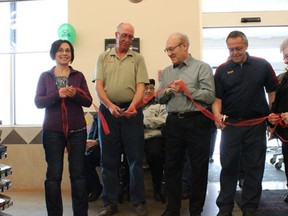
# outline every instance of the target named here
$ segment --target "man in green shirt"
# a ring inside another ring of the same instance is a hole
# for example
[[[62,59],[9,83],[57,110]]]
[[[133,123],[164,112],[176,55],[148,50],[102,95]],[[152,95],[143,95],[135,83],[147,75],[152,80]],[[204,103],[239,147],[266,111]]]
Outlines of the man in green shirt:
[[[104,208],[99,212],[98,216],[110,216],[117,212],[118,194],[117,195],[118,185],[119,142],[123,144],[128,162],[130,173],[130,196],[131,202],[139,216],[146,216],[147,214],[145,203],[145,195],[142,164],[143,163],[144,141],[143,112],[135,106],[141,101],[143,97],[144,87],[145,83],[149,83],[148,75],[144,59],[142,55],[130,49],[134,36],[134,27],[128,23],[119,24],[115,33],[116,39],[116,47],[105,52],[100,55],[97,63],[96,82],[96,91],[101,103],[99,110],[103,115],[110,129],[110,134],[105,134],[101,117],[99,121],[99,133],[101,153],[101,159],[103,186],[103,192],[102,197],[104,204]]]

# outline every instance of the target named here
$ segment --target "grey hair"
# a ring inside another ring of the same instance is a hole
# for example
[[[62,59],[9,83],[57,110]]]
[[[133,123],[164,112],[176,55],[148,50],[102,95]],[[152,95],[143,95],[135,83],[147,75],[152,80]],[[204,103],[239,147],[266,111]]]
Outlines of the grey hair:
[[[286,39],[281,43],[280,48],[280,52],[283,53],[284,49],[286,49],[288,46],[288,38]]]
[[[116,32],[120,32],[122,25],[129,25],[133,30],[134,32],[134,28],[132,24],[125,22],[121,22],[116,28]]]
[[[180,43],[184,43],[188,45],[187,46],[188,49],[190,44],[188,36],[186,34],[178,32],[172,34],[169,36],[177,36],[179,38],[180,42]]]
[[[235,30],[235,31],[230,32],[226,39],[226,44],[229,38],[234,38],[241,37],[244,42],[244,43],[248,45],[248,40],[246,36],[243,32]]]

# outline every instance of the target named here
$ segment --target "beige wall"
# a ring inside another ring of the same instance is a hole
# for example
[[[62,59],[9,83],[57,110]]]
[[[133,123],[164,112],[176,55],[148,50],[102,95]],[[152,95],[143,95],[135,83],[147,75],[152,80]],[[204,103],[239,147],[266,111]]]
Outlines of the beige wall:
[[[75,59],[72,66],[83,72],[89,82],[89,87],[94,99],[95,104],[99,104],[95,94],[94,87],[91,82],[97,58],[100,53],[104,51],[104,38],[113,38],[116,27],[119,23],[124,21],[132,23],[135,28],[135,37],[140,37],[140,48],[147,65],[150,78],[157,79],[157,70],[165,67],[170,64],[170,60],[163,51],[165,47],[167,37],[172,33],[177,31],[186,33],[190,39],[191,45],[190,52],[195,57],[200,59],[202,42],[201,31],[201,17],[198,0],[144,0],[140,3],[134,4],[127,0],[87,0],[83,1],[77,0],[69,0],[69,22],[75,27],[77,36],[74,44],[75,48]],[[13,175],[6,178],[12,179],[13,189],[43,189],[46,167],[44,152],[41,144],[16,144],[8,146],[8,157],[0,162],[12,166]],[[65,167],[62,188],[69,189],[69,175],[67,171],[67,154],[65,160]],[[94,111],[92,107],[86,111]]]
[[[11,190],[27,189],[40,190],[44,189],[44,183],[46,172],[46,165],[44,152],[42,144],[9,144],[7,150],[7,158],[2,158],[1,163],[12,167],[12,175],[8,175],[6,178],[12,181],[12,186]],[[65,160],[62,188],[67,191],[70,187],[67,160],[67,154],[65,154]]]
[[[87,0],[83,1],[75,0],[69,0],[69,22],[75,27],[77,36],[75,42],[76,56],[73,65],[84,72],[88,80],[92,79],[98,55],[104,51],[104,38],[115,38],[114,33],[117,25],[121,22],[129,22],[133,24],[135,28],[135,37],[140,37],[140,50],[144,57],[146,62],[150,78],[157,79],[157,73],[158,69],[162,69],[170,64],[170,60],[163,51],[165,47],[167,37],[172,33],[177,31],[186,33],[190,39],[191,43],[190,51],[195,58],[200,58],[200,50],[202,41],[201,32],[201,15],[200,11],[199,0],[144,0],[138,4],[132,3],[128,0],[107,0],[103,1],[95,0]],[[94,101],[97,105],[99,103],[95,95],[94,86],[89,82],[91,92],[93,92]]]

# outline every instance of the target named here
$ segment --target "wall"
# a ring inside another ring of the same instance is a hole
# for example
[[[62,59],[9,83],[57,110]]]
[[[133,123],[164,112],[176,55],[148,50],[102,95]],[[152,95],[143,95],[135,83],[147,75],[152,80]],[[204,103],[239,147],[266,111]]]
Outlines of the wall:
[[[199,0],[144,0],[137,4],[132,3],[128,0],[107,0],[103,1],[95,0],[87,0],[83,1],[75,0],[69,0],[69,23],[75,27],[77,35],[74,43],[75,49],[75,59],[72,66],[84,73],[89,83],[89,87],[94,99],[95,105],[99,104],[91,81],[93,77],[94,70],[97,58],[100,53],[104,51],[104,38],[114,38],[114,33],[118,24],[122,22],[129,22],[135,26],[135,37],[140,37],[140,49],[145,59],[147,66],[150,78],[157,79],[157,71],[169,65],[171,61],[163,51],[168,37],[172,32],[183,32],[187,34],[190,39],[191,45],[190,51],[193,56],[197,58],[201,58],[201,46],[202,42],[201,29],[201,17]],[[19,127],[13,128],[3,128],[2,140],[5,141],[8,147],[8,157],[1,160],[1,163],[12,166],[13,175],[6,178],[12,179],[13,189],[43,189],[46,169],[45,157],[43,148],[40,142],[40,127],[23,128]],[[65,159],[62,189],[66,190],[70,188],[67,160],[67,154],[65,154]],[[93,112],[94,108],[92,107],[84,111]]]
[[[104,1],[86,0],[80,3],[80,0],[69,0],[69,22],[75,27],[77,34],[75,44],[75,48],[77,52],[75,62],[72,64],[77,68],[81,69],[85,73],[88,80],[92,79],[95,66],[98,55],[104,51],[104,38],[114,38],[117,25],[122,22],[129,22],[135,26],[135,37],[140,37],[140,49],[145,59],[150,77],[156,79],[158,69],[161,69],[170,64],[170,60],[163,51],[165,47],[168,36],[172,33],[177,31],[186,33],[190,39],[192,44],[190,50],[194,57],[199,58],[201,47],[201,25],[199,0],[144,0],[138,4],[132,3],[128,0],[106,0]],[[95,103],[99,104],[95,94],[93,94]],[[90,82],[90,88],[94,93],[94,86]]]

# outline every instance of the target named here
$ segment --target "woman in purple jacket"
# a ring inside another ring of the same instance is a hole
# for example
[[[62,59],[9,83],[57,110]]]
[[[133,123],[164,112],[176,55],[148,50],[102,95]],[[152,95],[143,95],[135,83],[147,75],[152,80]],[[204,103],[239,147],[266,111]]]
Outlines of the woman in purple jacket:
[[[86,107],[90,107],[92,103],[92,99],[84,75],[70,66],[74,59],[74,49],[71,43],[66,40],[57,40],[52,45],[50,51],[50,57],[57,63],[52,69],[41,74],[38,82],[35,100],[36,108],[45,108],[45,116],[43,124],[42,140],[47,164],[47,168],[45,184],[45,191],[46,205],[48,216],[63,216],[63,206],[61,194],[61,183],[63,171],[63,160],[66,147],[68,154],[69,170],[71,186],[73,216],[87,216],[88,207],[84,161],[87,134],[86,129],[86,123],[82,106]]]

